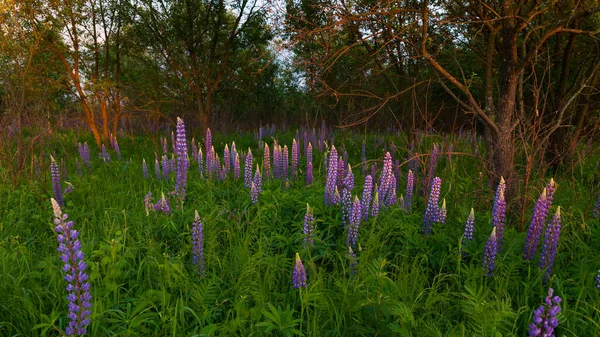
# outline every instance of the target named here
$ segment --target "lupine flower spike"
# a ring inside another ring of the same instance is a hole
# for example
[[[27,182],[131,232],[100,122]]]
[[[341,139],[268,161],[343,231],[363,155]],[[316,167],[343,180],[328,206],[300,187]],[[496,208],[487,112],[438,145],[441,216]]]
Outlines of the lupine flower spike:
[[[495,267],[495,262],[497,251],[497,242],[496,227],[494,227],[490,236],[487,241],[484,253],[484,259],[483,263],[484,269],[484,273],[488,276],[493,276],[493,271]]]
[[[475,209],[471,208],[471,211],[466,221],[464,230],[463,239],[463,245],[465,241],[465,240],[470,241],[472,241],[473,237],[474,227],[474,210]]]
[[[559,323],[556,316],[560,313],[561,309],[559,305],[562,301],[559,296],[553,296],[553,288],[549,288],[548,295],[545,299],[544,303],[534,310],[532,321],[529,326],[528,336],[533,337],[556,337],[555,330]]]
[[[405,196],[404,201],[403,208],[408,212],[410,212],[412,205],[412,198],[414,186],[414,175],[412,170],[409,170],[408,173],[407,179],[406,194],[406,198]]]
[[[59,168],[54,158],[51,155],[51,161],[50,165],[51,177],[54,195],[54,198],[60,206],[64,206],[64,202],[62,192],[60,172]]]
[[[254,204],[258,202],[258,198],[259,192],[254,182],[251,182],[250,195],[251,200],[252,204]]]
[[[357,271],[357,256],[355,252],[353,250],[351,246],[348,246],[348,252],[350,263],[350,274],[352,275],[356,275]]]
[[[432,227],[433,222],[439,222],[439,198],[441,186],[441,178],[435,177],[432,182],[427,206],[426,211],[424,217],[422,230],[423,234],[427,236],[431,233]]]
[[[361,203],[362,203],[363,218],[365,221],[368,220],[370,214],[370,210],[372,195],[373,186],[372,185],[372,179],[371,175],[367,175],[365,178]]]
[[[374,195],[371,211],[371,215],[376,218],[380,209],[379,196],[379,194],[376,186],[375,188],[375,197]]]
[[[600,218],[600,196],[598,196],[594,209],[592,213],[592,216],[595,218]]]
[[[171,211],[170,205],[168,200],[165,196],[163,192],[161,195],[161,197],[155,205],[153,205],[153,209],[156,211],[160,211],[162,212],[170,215]]]
[[[295,289],[302,288],[306,288],[307,286],[307,278],[306,271],[300,258],[299,253],[296,253],[296,260],[293,272],[292,279],[293,286]]]
[[[177,119],[176,134],[176,143],[175,150],[177,158],[177,175],[175,191],[180,200],[183,201],[185,198],[185,193],[187,181],[187,171],[189,166],[187,148],[187,143],[185,131],[185,127],[184,123],[182,119],[178,117]]]
[[[248,151],[245,160],[245,173],[244,171],[245,177],[245,187],[250,187],[252,180],[252,153],[250,148],[248,148]]]
[[[493,208],[494,212],[492,215],[492,223],[493,227],[497,228],[497,240],[498,246],[497,248],[498,252],[501,252],[503,243],[503,237],[505,226],[506,204],[503,190],[500,190],[499,196]]]
[[[447,214],[446,205],[446,201],[444,197],[442,204],[442,205],[439,211],[439,217],[438,222],[442,224],[445,224]]]
[[[86,327],[91,321],[89,317],[91,313],[90,309],[92,305],[91,301],[89,277],[86,271],[87,266],[84,260],[84,254],[82,250],[82,246],[78,238],[79,232],[73,228],[73,221],[68,221],[68,215],[62,212],[60,206],[53,197],[51,201],[55,218],[53,223],[57,226],[53,229],[58,233],[57,239],[59,244],[58,250],[61,254],[61,259],[64,264],[62,270],[67,274],[63,277],[68,283],[66,288],[69,312],[68,317],[70,321],[65,331],[68,336],[77,335],[83,335],[87,333]]]
[[[148,167],[146,162],[144,158],[142,164],[142,166],[143,174],[145,179],[147,179],[149,178]]]
[[[533,260],[534,256],[536,252],[544,225],[546,217],[549,211],[549,205],[547,201],[547,191],[548,190],[544,189],[537,202],[534,209],[530,227],[529,227],[523,254],[523,259]]]
[[[355,247],[357,241],[360,225],[362,214],[361,205],[360,201],[356,195],[352,204],[352,208],[350,218],[348,229],[347,238],[347,243],[346,241],[347,246]]]
[[[325,205],[332,205],[336,204],[334,195],[336,190],[337,180],[337,167],[338,159],[337,152],[333,144],[329,154],[329,159],[328,172],[326,184],[325,189]]]
[[[205,271],[204,258],[203,230],[203,224],[196,209],[195,209],[195,215],[191,230],[192,234],[193,265],[195,265],[197,274],[204,276]]]
[[[545,236],[540,258],[539,265],[542,270],[545,271],[544,278],[546,280],[548,280],[551,274],[556,252],[558,247],[558,243],[561,229],[561,222],[560,205],[555,214],[546,228]]]
[[[314,244],[314,233],[315,223],[314,225],[315,220],[309,205],[307,202],[307,206],[306,213],[304,219],[303,231],[304,239],[304,245],[307,246],[313,246]]]

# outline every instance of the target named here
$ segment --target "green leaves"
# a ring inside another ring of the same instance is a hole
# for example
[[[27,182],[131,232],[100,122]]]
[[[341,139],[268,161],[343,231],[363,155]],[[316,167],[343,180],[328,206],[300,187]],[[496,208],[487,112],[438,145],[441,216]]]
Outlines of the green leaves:
[[[284,310],[279,305],[276,309],[271,303],[267,303],[269,310],[263,309],[262,313],[265,320],[255,325],[258,327],[264,328],[264,332],[269,333],[273,331],[277,332],[277,335],[290,336],[304,336],[303,332],[295,328],[301,323],[301,319],[294,319],[295,310],[289,308],[289,304]]]

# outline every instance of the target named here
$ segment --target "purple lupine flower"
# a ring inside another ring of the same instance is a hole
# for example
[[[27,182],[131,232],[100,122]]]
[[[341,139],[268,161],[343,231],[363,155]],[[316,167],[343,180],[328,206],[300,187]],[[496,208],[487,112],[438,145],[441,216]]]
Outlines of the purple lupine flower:
[[[234,175],[234,179],[239,179],[240,175],[240,160],[239,155],[237,152],[235,157],[233,169]]]
[[[230,151],[228,146],[226,143],[224,150],[223,156],[224,166],[224,174],[226,175],[230,172],[231,168]]]
[[[145,158],[144,157],[142,164],[143,175],[145,179],[148,179],[149,177],[148,168],[147,164],[145,160]]]
[[[307,202],[307,206],[306,213],[304,219],[303,231],[304,239],[304,246],[314,246],[314,239],[315,219],[311,209],[310,208],[309,204]]]
[[[328,154],[324,152],[323,154],[322,167],[322,172],[328,172]],[[337,158],[336,161],[337,163]]]
[[[209,153],[213,146],[212,141],[212,134],[210,128],[207,128],[205,136],[205,153]]]
[[[497,251],[497,244],[496,227],[494,227],[490,236],[487,241],[484,253],[484,259],[483,261],[484,271],[487,276],[492,276],[492,273],[495,267],[495,262]]]
[[[432,224],[439,221],[439,198],[441,186],[441,178],[435,177],[432,182],[429,196],[426,211],[424,216],[422,232],[426,236],[430,234],[432,228]]]
[[[445,224],[446,219],[447,215],[446,202],[445,197],[442,202],[442,205],[440,209],[439,208],[438,222],[442,224]]]
[[[176,164],[177,173],[175,191],[180,200],[183,201],[185,198],[185,191],[187,183],[187,173],[189,165],[188,159],[187,144],[184,121],[179,117],[177,118],[176,133],[176,141],[175,152],[177,156],[177,166]]]
[[[592,213],[592,217],[596,218],[600,218],[600,195],[599,195],[596,202],[594,209]]]
[[[391,189],[391,184],[393,164],[391,154],[388,152],[386,152],[383,163],[383,167],[380,178],[379,187],[379,197],[382,199],[380,200],[385,206],[385,200],[389,189]]]
[[[375,187],[375,196],[374,196],[371,210],[371,214],[373,217],[377,217],[380,207],[379,199],[379,195],[378,190],[376,185]]]
[[[333,198],[333,204],[336,205],[340,205],[341,201],[341,197],[338,189],[336,185]]]
[[[298,165],[299,153],[299,146],[295,138],[293,140],[292,146],[292,150],[291,169],[291,175],[295,177],[297,174]]]
[[[348,169],[347,169],[345,178],[343,183],[344,187],[348,188],[349,191],[352,191],[354,187],[354,176],[352,170],[352,168],[350,164],[348,164]]]
[[[358,236],[362,214],[362,209],[360,201],[356,195],[355,197],[352,206],[349,224],[348,227],[347,241],[346,244],[351,247],[355,247]]]
[[[307,164],[309,161],[312,165],[313,157],[313,148],[311,143],[309,142],[308,142],[306,150],[306,156]]]
[[[165,155],[163,155],[162,158],[162,165],[163,177],[166,181],[167,180],[170,172],[170,165],[168,157]]]
[[[313,176],[312,154],[312,147],[310,143],[309,142],[308,147],[310,154],[310,158],[307,151],[307,155],[306,174],[306,185],[308,186],[312,184],[314,179]]]
[[[554,180],[551,178],[546,187],[546,195],[547,193],[546,201],[548,204],[547,208],[549,210],[552,204],[554,194],[556,189],[556,185]]]
[[[428,161],[427,168],[427,174],[426,178],[423,182],[423,191],[427,191],[430,187],[432,183],[432,180],[435,174],[435,170],[437,165],[437,158],[439,153],[439,149],[436,143],[435,145],[434,143],[433,148],[431,154]]]
[[[307,286],[307,278],[306,271],[300,258],[299,253],[296,253],[296,259],[295,266],[294,266],[292,278],[293,288],[297,289],[300,288],[306,288]]]
[[[492,211],[492,217],[496,212],[495,208],[498,203],[498,199],[499,199],[501,193],[505,193],[506,188],[506,184],[504,179],[505,178],[501,177],[500,181],[497,187],[494,200]],[[480,174],[480,179],[481,177],[481,172]]]
[[[352,205],[352,197],[351,192],[347,189],[349,188],[344,187],[342,191],[341,198],[341,208],[342,222],[343,228],[346,228],[346,226],[350,221],[351,211],[353,206]]]
[[[152,193],[149,191],[145,197],[144,199],[144,203],[145,207],[146,215],[149,216],[149,211],[153,209],[152,198]]]
[[[91,302],[89,276],[86,272],[87,265],[84,261],[84,254],[81,243],[78,239],[79,232],[73,228],[74,222],[68,220],[68,215],[62,212],[60,206],[56,200],[52,197],[51,201],[53,209],[54,215],[55,232],[58,233],[57,238],[59,245],[58,250],[61,254],[61,259],[64,264],[62,270],[67,274],[63,277],[68,283],[66,288],[69,312],[68,317],[70,321],[65,331],[66,335],[70,336],[75,335],[83,335],[87,333],[86,327],[91,321],[89,317],[91,313],[90,309],[92,305]]]
[[[505,226],[506,208],[506,203],[503,190],[500,190],[499,196],[493,208],[494,212],[492,215],[492,223],[493,227],[497,228],[497,240],[498,246],[497,248],[498,252],[502,252],[503,239]]]
[[[61,182],[61,178],[59,168],[54,158],[51,155],[51,161],[50,165],[51,177],[54,195],[54,199],[57,201],[60,206],[64,206],[64,202],[62,192]]]
[[[108,162],[110,162],[110,156],[107,152],[106,148],[104,144],[102,144],[102,158],[105,163]]]
[[[337,152],[333,144],[329,156],[328,174],[325,189],[325,204],[330,205],[335,204],[334,199],[334,194],[337,187],[337,161],[338,163]]]
[[[162,198],[157,201],[157,203],[153,205],[153,209],[156,211],[160,211],[162,212],[170,215],[171,211],[170,204],[168,200],[165,196],[163,192],[161,196],[161,197]]]
[[[111,144],[117,155],[117,159],[120,160],[122,159],[118,142],[116,136],[111,134]]]
[[[82,174],[82,168],[80,163],[78,159],[76,157],[75,159],[76,169],[77,175],[81,176]],[[34,164],[36,167],[36,173],[38,169],[39,171],[39,165],[38,165],[35,164],[36,162],[35,157],[34,160]]]
[[[464,245],[465,240],[472,241],[473,237],[474,227],[474,210],[475,209],[471,208],[471,211],[466,221],[464,231],[462,243],[463,242]]]
[[[409,169],[407,177],[406,196],[404,200],[403,208],[408,212],[412,211],[411,210],[412,204],[412,198],[414,186],[414,176],[413,171]]]
[[[262,193],[262,178],[258,164],[257,163],[255,173],[253,178],[253,182],[258,192],[258,193]]]
[[[555,330],[558,325],[557,313],[560,313],[561,309],[559,305],[562,300],[559,296],[553,296],[553,288],[549,288],[548,295],[545,299],[544,304],[541,305],[533,311],[532,323],[529,324],[528,336],[533,337],[556,337]]]
[[[389,178],[389,187],[388,187],[386,196],[384,200],[384,203],[385,207],[389,207],[397,203],[396,185],[396,178],[392,173]]]
[[[598,270],[598,275],[596,277],[596,282],[597,286],[596,284],[597,289],[600,289],[600,270]]]
[[[84,165],[89,168],[91,167],[91,157],[89,147],[87,143],[88,142],[84,142],[83,149],[83,153],[82,160]]]
[[[523,256],[524,259],[532,260],[537,250],[537,248],[543,229],[546,217],[548,213],[549,209],[548,210],[549,205],[547,201],[547,192],[545,187],[537,202],[534,209],[532,218],[531,222],[526,239]]]
[[[199,148],[197,153],[196,158],[198,166],[199,173],[202,178],[203,174],[203,153],[201,148]]]
[[[63,192],[63,196],[64,195],[71,193],[74,189],[74,187],[70,182],[66,182],[67,186],[64,190]]]
[[[265,178],[269,178],[271,175],[271,171],[270,154],[270,150],[269,146],[265,142],[264,149],[263,166]]]
[[[250,195],[251,203],[254,204],[258,202],[259,191],[254,183],[255,182],[251,182],[250,191]]]
[[[274,140],[273,151],[273,167],[272,174],[274,178],[279,178],[280,171],[281,155],[279,147],[276,140]]]
[[[356,275],[357,271],[357,256],[355,252],[353,250],[351,246],[348,246],[348,255],[350,262],[350,274],[352,275]]]
[[[155,157],[155,175],[157,180],[159,180],[161,179],[161,175],[160,164],[158,160],[159,159]]]
[[[373,182],[371,175],[366,175],[363,190],[362,198],[363,218],[365,221],[368,220],[370,212],[370,208],[372,196]]]
[[[230,154],[231,158],[227,159],[231,161],[231,166],[233,167],[237,153],[235,142],[234,140],[230,148]]]
[[[346,176],[346,165],[342,157],[338,157],[337,170],[336,177],[337,177],[336,181],[336,185],[340,191],[343,187]]]
[[[253,160],[252,153],[250,148],[248,148],[248,151],[245,160],[245,187],[250,187],[252,180],[252,169],[253,165],[252,160]]]
[[[195,265],[196,273],[199,275],[204,276],[205,272],[204,255],[203,225],[198,213],[195,209],[195,214],[191,229],[192,241],[193,264]]]
[[[560,205],[555,214],[551,220],[546,228],[545,236],[543,245],[541,250],[541,254],[539,263],[539,267],[545,272],[544,279],[548,280],[551,274],[556,252],[558,247],[558,243],[561,229],[561,222]]]
[[[167,139],[163,137],[162,139],[161,137],[161,143],[163,151],[163,155],[168,155],[168,144]]]
[[[281,161],[281,165],[280,170],[281,168],[281,173],[280,177],[283,179],[287,179],[288,178],[289,160],[289,153],[287,145],[284,145],[282,153]]]

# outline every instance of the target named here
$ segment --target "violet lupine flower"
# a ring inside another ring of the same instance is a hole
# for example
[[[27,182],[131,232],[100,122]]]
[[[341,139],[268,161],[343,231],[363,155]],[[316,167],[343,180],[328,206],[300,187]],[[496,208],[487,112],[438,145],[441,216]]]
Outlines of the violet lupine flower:
[[[111,134],[111,144],[117,155],[117,159],[120,160],[122,159],[118,142],[116,136]]]
[[[170,167],[169,161],[167,156],[163,154],[162,159],[162,165],[163,177],[166,181],[168,178]]]
[[[258,192],[258,193],[262,193],[262,178],[258,164],[257,163],[255,173],[253,178],[253,182]]]
[[[598,270],[598,275],[596,276],[596,280],[597,286],[596,284],[597,289],[600,289],[600,270]]]
[[[145,158],[144,157],[142,164],[143,175],[145,179],[148,179],[149,177],[148,168],[147,164],[145,160]]]
[[[153,209],[156,211],[160,211],[162,212],[170,215],[171,213],[170,203],[163,193],[162,193],[161,197],[162,198],[157,201],[157,203],[153,205]]]
[[[406,194],[406,198],[405,196],[403,207],[407,212],[411,212],[412,202],[412,198],[414,186],[414,176],[413,171],[409,169],[407,179]]]
[[[291,168],[291,175],[295,177],[297,174],[298,165],[299,153],[299,147],[297,142],[295,138],[293,139],[292,148]]]
[[[205,152],[208,154],[212,148],[213,147],[212,140],[212,134],[210,128],[207,128],[205,135]]]
[[[343,185],[350,191],[352,191],[354,187],[354,176],[352,170],[352,168],[350,164],[347,164],[348,168],[346,172],[346,174]]]
[[[442,224],[445,224],[446,219],[447,215],[446,202],[445,197],[442,202],[442,205],[440,209],[439,210],[438,222]]]
[[[388,152],[386,152],[383,163],[383,167],[380,178],[379,187],[379,195],[381,199],[380,201],[385,205],[386,197],[390,188],[391,190],[391,180],[393,165],[391,154]]]
[[[91,167],[91,157],[89,147],[87,143],[88,142],[84,142],[83,149],[83,153],[82,160],[84,165],[89,168]]]
[[[168,155],[168,143],[166,138],[162,137],[161,140],[162,147],[163,151],[163,155]]]
[[[74,187],[71,183],[67,181],[67,183],[66,181],[67,187],[64,189],[63,194],[64,195],[71,193],[74,189]]]
[[[396,179],[396,178],[392,173],[389,178],[389,185],[386,196],[384,200],[384,203],[385,207],[389,207],[397,203],[396,184],[397,186]]]
[[[273,168],[272,173],[274,178],[278,178],[280,177],[281,155],[279,147],[276,140],[274,140],[273,149]]]
[[[352,196],[350,191],[345,187],[342,191],[341,198],[341,203],[342,225],[345,230],[346,226],[350,221],[351,212],[352,208]]]
[[[431,233],[432,224],[439,221],[439,198],[441,186],[441,178],[435,177],[432,182],[426,210],[424,217],[422,230],[423,234],[427,236]]]
[[[250,187],[252,180],[252,169],[253,165],[252,160],[252,153],[250,148],[248,148],[248,151],[245,160],[245,187]]]
[[[539,263],[539,267],[545,272],[544,279],[548,280],[551,274],[556,252],[557,251],[561,228],[561,222],[560,205],[555,214],[551,220],[546,228],[544,242],[541,250],[541,254]]]
[[[60,206],[64,206],[64,201],[62,191],[61,182],[61,178],[59,168],[54,158],[51,155],[51,161],[50,165],[51,177],[54,195],[54,199],[57,201]]]
[[[231,161],[231,166],[233,167],[237,153],[235,142],[234,140],[230,148],[230,157],[232,157],[227,159]]]
[[[346,165],[343,159],[343,158],[338,156],[337,168],[336,177],[337,177],[336,181],[336,185],[340,190],[344,187],[344,183],[346,176]]]
[[[484,258],[483,263],[484,271],[487,276],[492,276],[492,273],[495,267],[495,262],[497,251],[497,244],[496,227],[494,227],[490,236],[487,241],[484,253]]]
[[[314,179],[313,176],[313,170],[312,161],[308,161],[307,163],[306,172],[306,185],[308,186],[312,184]]]
[[[304,246],[314,246],[314,239],[315,219],[311,209],[310,208],[309,204],[307,202],[307,208],[306,213],[304,219],[303,231],[304,239]]]
[[[230,151],[228,146],[226,143],[224,150],[223,156],[224,166],[224,174],[226,175],[230,172],[231,164],[230,155]]]
[[[80,163],[78,159],[76,157],[75,159],[76,169],[77,175],[81,176],[82,174],[82,168]],[[36,173],[38,169],[39,171],[39,167],[36,163],[36,161],[34,157],[34,164],[35,166],[36,164]]]
[[[296,260],[295,265],[293,271],[292,280],[293,284],[293,288],[297,289],[300,288],[306,288],[307,286],[307,278],[306,271],[300,258],[299,253],[296,253]]]
[[[53,223],[57,226],[53,229],[58,233],[57,239],[59,244],[58,250],[61,254],[61,259],[64,264],[62,270],[67,274],[63,277],[68,283],[66,288],[69,312],[68,317],[70,320],[65,332],[67,336],[78,335],[83,335],[87,333],[86,327],[91,321],[89,317],[91,313],[90,309],[92,305],[91,302],[89,276],[86,272],[87,265],[84,261],[84,254],[80,241],[78,240],[79,232],[73,228],[73,221],[68,221],[68,215],[62,212],[60,206],[56,200],[52,197],[51,201],[55,218]]]
[[[548,204],[548,210],[549,210],[552,204],[554,194],[556,189],[556,185],[554,180],[551,178],[546,187],[546,192],[547,196],[546,201]]]
[[[313,148],[311,143],[309,142],[308,141],[306,152],[306,156],[307,164],[309,161],[312,165],[313,157]]]
[[[358,236],[362,214],[362,209],[360,201],[356,195],[355,197],[352,206],[349,225],[348,226],[347,243],[346,241],[347,246],[355,247]]]
[[[351,246],[348,246],[348,252],[350,263],[350,274],[352,275],[356,275],[357,271],[357,257],[355,252],[353,251]]]
[[[326,182],[325,191],[325,205],[331,205],[335,204],[334,199],[334,194],[337,187],[337,165],[338,159],[337,152],[333,144],[329,156],[328,174]]]
[[[427,174],[426,178],[423,182],[423,191],[426,191],[431,186],[437,164],[437,158],[439,153],[439,149],[436,143],[435,145],[434,143],[433,148],[431,154],[428,161],[427,170]]]
[[[531,223],[529,227],[523,254],[524,259],[532,260],[534,258],[544,225],[546,217],[549,211],[548,207],[549,205],[547,201],[547,193],[546,189],[544,189],[537,202],[534,209],[532,218]]]
[[[287,145],[284,145],[282,153],[281,162],[281,177],[282,179],[286,179],[288,178],[289,158],[289,153]]]
[[[104,162],[110,162],[110,156],[107,152],[106,148],[104,144],[102,144],[102,157]]]
[[[258,202],[258,198],[259,192],[254,182],[251,182],[250,191],[250,195],[251,203],[254,204]]]
[[[503,243],[503,236],[505,227],[506,207],[506,203],[503,190],[500,190],[499,196],[493,208],[494,212],[492,215],[492,223],[493,227],[497,228],[497,240],[498,246],[497,248],[498,252],[501,252]]]
[[[598,196],[594,209],[592,213],[592,217],[596,218],[600,218],[600,196]]]
[[[240,175],[240,160],[239,155],[237,152],[235,157],[233,169],[234,175],[234,179],[239,179]]]
[[[269,178],[271,175],[271,171],[270,154],[270,150],[269,146],[265,142],[264,149],[263,166],[265,178]]]
[[[153,209],[152,198],[152,193],[149,191],[145,197],[144,199],[144,203],[145,207],[146,215],[149,216],[149,210]]]
[[[203,224],[196,209],[195,214],[191,229],[192,241],[193,264],[196,266],[196,274],[204,276],[205,271],[204,256],[203,226]]]
[[[202,178],[203,174],[203,154],[202,149],[199,148],[197,153],[196,158],[198,166],[199,173]]]
[[[371,210],[371,214],[373,217],[377,217],[378,214],[380,209],[379,196],[378,190],[376,185],[375,190],[375,196],[374,196]]]
[[[175,191],[177,195],[182,202],[185,198],[185,191],[187,183],[187,173],[189,165],[188,159],[187,144],[184,121],[179,117],[177,118],[176,133],[176,141],[175,152],[177,156],[176,166],[177,172]]]
[[[333,204],[336,205],[340,205],[341,201],[341,197],[338,189],[336,185],[333,198]]]
[[[562,300],[559,296],[553,296],[553,288],[549,288],[548,295],[545,299],[544,303],[534,310],[533,313],[532,323],[529,324],[528,336],[533,337],[556,337],[555,330],[558,325],[557,313],[560,313],[561,309],[559,305]]]
[[[501,177],[500,181],[497,187],[494,200],[492,211],[492,217],[496,212],[495,208],[497,204],[501,193],[505,193],[506,188],[506,184],[504,179],[505,178]]]
[[[368,220],[370,212],[370,208],[372,196],[373,183],[371,175],[366,175],[363,190],[362,198],[363,218],[365,221]]]
[[[464,232],[462,241],[464,245],[465,240],[472,241],[473,237],[474,227],[474,210],[475,209],[471,208],[471,211],[466,221],[464,231]]]
[[[155,175],[157,180],[159,180],[161,179],[161,175],[160,164],[158,160],[159,159],[155,157]]]

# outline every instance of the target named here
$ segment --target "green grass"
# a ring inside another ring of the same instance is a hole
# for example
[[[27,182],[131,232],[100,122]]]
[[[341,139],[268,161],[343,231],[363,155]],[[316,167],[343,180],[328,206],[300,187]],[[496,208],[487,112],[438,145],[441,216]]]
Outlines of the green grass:
[[[92,170],[76,175],[74,161],[77,154],[73,134],[61,135],[43,151],[66,159],[74,191],[66,196],[65,211],[79,230],[92,286],[92,322],[88,329],[90,336],[526,336],[533,309],[540,305],[549,285],[563,298],[558,336],[594,336],[600,334],[600,290],[596,289],[595,277],[600,266],[600,222],[589,217],[598,183],[596,158],[587,158],[573,171],[556,176],[558,187],[552,212],[560,204],[563,216],[563,228],[553,276],[547,285],[543,283],[543,275],[535,262],[522,261],[525,234],[514,229],[518,215],[510,213],[511,225],[505,234],[504,250],[497,258],[494,278],[484,276],[482,265],[484,245],[491,231],[489,216],[493,194],[488,186],[481,161],[471,155],[454,155],[451,161],[441,156],[436,172],[443,180],[442,195],[448,202],[448,219],[446,225],[434,224],[433,233],[425,239],[421,234],[424,207],[422,195],[417,191],[410,215],[394,205],[360,226],[357,275],[350,275],[349,262],[339,207],[323,206],[325,175],[321,170],[323,154],[314,147],[315,184],[305,188],[302,160],[300,177],[286,188],[279,180],[265,180],[258,204],[252,205],[242,180],[210,181],[201,178],[194,162],[190,169],[184,209],[175,208],[171,216],[155,213],[146,216],[143,199],[149,190],[155,197],[173,190],[174,180],[155,180],[153,166],[156,139],[120,140],[124,160],[103,164],[92,150]],[[48,168],[42,168],[45,175],[16,187],[0,185],[0,336],[59,336],[68,323],[65,287],[52,220],[50,182]],[[204,221],[206,277],[198,277],[192,265],[190,229],[195,209]],[[360,139],[347,134],[336,137],[336,147],[346,146],[356,179],[354,194],[361,195],[364,177],[360,172]],[[235,140],[240,152],[252,145],[255,160],[262,165],[262,152],[250,136],[215,135],[215,149],[221,153],[225,143]],[[314,248],[303,249],[302,224],[307,202],[314,210],[317,226]],[[308,273],[308,288],[293,290],[291,278],[295,253],[299,252]],[[464,223],[471,207],[476,209],[475,241],[460,247]],[[374,134],[367,137],[368,160],[382,160],[383,144],[373,149]],[[418,145],[418,153],[428,153],[432,144],[442,138],[427,136]],[[471,153],[470,140],[453,139],[455,152]],[[538,176],[526,199],[535,200],[546,180]],[[405,158],[407,150],[400,139],[394,139],[398,158]],[[143,179],[141,167],[142,157],[149,163],[151,179]],[[278,137],[281,144],[291,145],[292,133]],[[406,164],[397,185],[404,194]],[[528,225],[532,204],[525,215]],[[415,186],[421,187],[421,171]]]

